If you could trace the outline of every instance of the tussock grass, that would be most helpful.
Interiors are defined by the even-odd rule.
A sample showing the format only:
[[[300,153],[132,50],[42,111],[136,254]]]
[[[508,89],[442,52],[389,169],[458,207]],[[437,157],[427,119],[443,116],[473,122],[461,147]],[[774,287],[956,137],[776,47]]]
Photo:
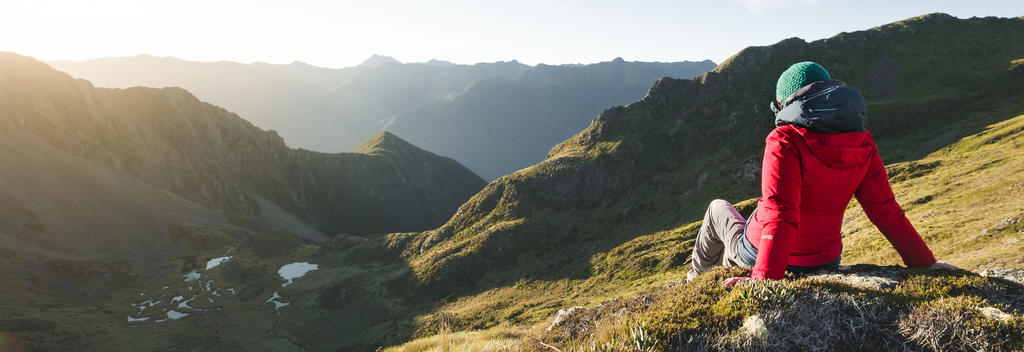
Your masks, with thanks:
[[[720,288],[723,278],[745,274],[741,269],[719,268],[703,275],[693,282],[653,291],[640,297],[653,303],[624,310],[612,302],[576,312],[574,318],[588,324],[559,324],[545,335],[552,345],[570,346],[570,350],[585,350],[590,346],[613,346],[608,351],[636,351],[632,347],[620,344],[623,334],[600,334],[596,331],[627,331],[637,320],[649,325],[652,339],[667,342],[666,349],[689,351],[782,351],[801,350],[818,351],[835,350],[852,351],[875,350],[1014,350],[1024,347],[1019,333],[1024,326],[1020,309],[1022,286],[960,272],[925,272],[888,267],[859,266],[850,272],[865,276],[886,275],[900,281],[897,287],[881,289],[857,288],[828,276],[813,275],[801,277],[791,276],[786,281],[750,283],[733,289]],[[1016,294],[1012,304],[1005,304],[1007,292]]]
[[[982,309],[988,305],[986,301],[975,296],[956,296],[931,301],[914,308],[898,322],[900,332],[911,340],[931,350],[940,351],[990,351],[1019,350],[1022,346],[1024,323],[1020,315],[1006,314],[1003,319],[986,316]]]
[[[518,328],[511,328],[507,326],[503,326],[484,330],[453,332],[446,332],[419,339],[414,340],[399,347],[384,348],[382,352],[509,352],[530,350],[534,348],[535,343],[529,339],[529,332]]]

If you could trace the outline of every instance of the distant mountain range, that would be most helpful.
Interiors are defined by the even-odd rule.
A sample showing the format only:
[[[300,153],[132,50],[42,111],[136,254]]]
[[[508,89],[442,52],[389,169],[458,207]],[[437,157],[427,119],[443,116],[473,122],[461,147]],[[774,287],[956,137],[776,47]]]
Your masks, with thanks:
[[[461,65],[435,60],[425,63],[401,63],[390,57],[374,56],[357,66],[338,69],[319,68],[297,62],[288,65],[193,62],[143,55],[134,57],[96,59],[82,62],[60,61],[49,62],[53,67],[103,87],[125,88],[136,86],[185,88],[202,100],[225,107],[260,127],[277,131],[289,145],[324,152],[350,151],[362,141],[379,132],[389,130],[428,150],[454,158],[489,180],[499,177],[542,160],[546,150],[585,126],[603,109],[632,102],[643,96],[652,82],[663,77],[690,78],[715,67],[712,61],[664,63],[628,62],[621,59],[591,65],[529,66],[514,61]]]
[[[453,99],[435,102],[393,117],[386,129],[407,137],[413,142],[439,154],[451,156],[462,162],[486,179],[494,179],[535,164],[543,159],[552,146],[588,125],[600,111],[615,106],[628,104],[642,98],[653,81],[665,77],[689,78],[715,67],[711,61],[666,63],[626,62],[619,57],[612,61],[580,66],[566,65],[562,66],[536,65],[516,79],[496,78],[478,81]]]

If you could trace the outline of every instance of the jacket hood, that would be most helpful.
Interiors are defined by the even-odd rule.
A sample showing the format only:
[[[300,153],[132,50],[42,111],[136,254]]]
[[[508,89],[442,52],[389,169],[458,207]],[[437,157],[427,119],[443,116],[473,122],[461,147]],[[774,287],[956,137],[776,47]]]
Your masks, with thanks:
[[[789,124],[824,133],[864,132],[866,123],[866,103],[860,92],[855,88],[847,86],[844,82],[836,80],[825,80],[810,84],[801,88],[788,97],[784,103],[781,111],[776,114],[776,126]]]
[[[791,126],[783,126],[779,128],[791,129],[802,138],[815,158],[816,158],[829,167],[836,169],[845,169],[863,167],[877,152],[877,147],[870,132],[853,132],[832,134],[828,133],[822,133],[808,129]]]

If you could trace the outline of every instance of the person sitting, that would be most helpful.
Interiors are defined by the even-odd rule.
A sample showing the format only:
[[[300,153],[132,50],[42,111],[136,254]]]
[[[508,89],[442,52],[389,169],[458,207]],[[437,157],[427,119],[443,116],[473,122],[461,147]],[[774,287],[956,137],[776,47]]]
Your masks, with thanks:
[[[791,65],[779,78],[776,87],[776,100],[770,104],[775,116],[776,128],[767,136],[762,168],[761,186],[762,196],[749,219],[744,219],[729,202],[718,199],[711,202],[697,236],[687,281],[717,265],[751,267],[751,276],[730,278],[723,283],[727,286],[750,280],[783,279],[785,272],[800,273],[839,266],[842,248],[841,228],[844,212],[852,198],[856,197],[870,220],[892,244],[909,268],[957,269],[951,265],[938,262],[895,200],[885,168],[871,133],[866,130],[866,103],[859,91],[838,80],[833,80],[825,68],[815,62],[802,62]]]

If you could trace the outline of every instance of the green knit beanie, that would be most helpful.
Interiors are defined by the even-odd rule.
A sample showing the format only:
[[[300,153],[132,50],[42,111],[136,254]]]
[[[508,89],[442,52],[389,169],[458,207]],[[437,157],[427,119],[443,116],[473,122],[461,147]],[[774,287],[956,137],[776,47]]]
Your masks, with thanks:
[[[777,99],[781,102],[785,103],[785,99],[802,87],[815,82],[831,79],[830,75],[825,68],[814,62],[807,61],[794,64],[781,74],[777,82],[776,93]]]

